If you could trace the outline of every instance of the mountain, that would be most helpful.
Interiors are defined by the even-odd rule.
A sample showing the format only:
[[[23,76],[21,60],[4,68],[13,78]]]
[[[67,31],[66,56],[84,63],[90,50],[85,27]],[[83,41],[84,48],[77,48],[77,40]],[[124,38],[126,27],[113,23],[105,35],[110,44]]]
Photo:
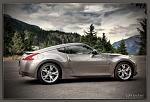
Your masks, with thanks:
[[[41,29],[41,28],[35,25],[32,25],[19,20],[15,19],[8,15],[4,14],[3,17],[4,21],[3,25],[4,24],[4,55],[7,55],[11,54],[11,47],[13,44],[12,38],[13,38],[15,33],[22,37],[21,38],[22,43],[25,43],[25,40],[27,38],[28,38],[28,42],[27,40],[26,42],[31,43],[28,45],[37,46],[41,48],[42,48],[50,46],[64,43],[68,43],[79,42],[80,40],[80,35],[78,33],[66,32],[55,30],[49,30],[49,31]],[[30,50],[32,48],[30,48],[26,50]],[[26,46],[28,46],[27,44]],[[25,47],[24,49],[26,49]]]
[[[38,45],[39,45],[39,44],[44,42],[47,40],[48,41],[50,40],[51,42],[46,42],[47,43],[51,43],[51,45],[59,44],[61,43],[72,42],[78,42],[80,38],[80,35],[77,33],[66,32],[55,30],[51,30],[47,31],[42,29],[39,27],[38,26],[29,24],[19,20],[15,19],[8,15],[4,14],[4,28],[5,34],[3,35],[11,36],[12,38],[13,33],[18,32],[22,35],[22,37],[28,33],[32,33],[33,35],[33,36],[35,43],[33,44]],[[52,39],[49,39],[50,38]],[[52,43],[53,41],[53,44]]]
[[[19,20],[15,19],[10,16],[6,14],[4,14],[4,28],[7,28],[8,24],[10,28],[11,27],[14,31],[18,31],[19,32],[27,30],[33,32],[42,30],[43,29],[39,29],[41,28],[35,25],[32,25]]]
[[[137,54],[138,54],[139,50],[139,45],[138,44],[140,40],[140,35],[136,35],[131,37],[130,37],[126,39],[124,39],[126,48],[127,48],[127,52],[130,54],[134,54],[132,55]],[[116,41],[118,42],[115,42],[111,45],[115,48],[119,48],[118,47],[121,41]]]

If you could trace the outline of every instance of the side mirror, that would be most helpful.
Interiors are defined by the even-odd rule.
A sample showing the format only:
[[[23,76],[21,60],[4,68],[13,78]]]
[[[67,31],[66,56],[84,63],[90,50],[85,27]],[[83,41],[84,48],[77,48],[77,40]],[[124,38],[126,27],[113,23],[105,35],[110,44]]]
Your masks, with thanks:
[[[97,50],[94,49],[92,52],[93,56],[94,55],[98,54]]]

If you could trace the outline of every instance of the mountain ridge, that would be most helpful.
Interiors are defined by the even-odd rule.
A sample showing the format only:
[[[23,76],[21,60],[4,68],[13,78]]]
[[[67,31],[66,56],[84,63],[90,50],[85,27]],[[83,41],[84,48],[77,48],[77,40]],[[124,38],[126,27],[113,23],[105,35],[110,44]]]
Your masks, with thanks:
[[[44,30],[41,28],[35,25],[32,25],[22,21],[16,19],[11,17],[11,16],[3,14],[4,23],[3,21],[4,29],[4,45],[5,55],[12,54],[9,51],[11,47],[12,43],[12,39],[15,33],[17,33],[21,38],[22,41],[23,39],[23,44],[26,38],[32,39],[32,44],[30,45],[35,46],[40,46],[38,47],[43,48],[45,47],[69,42],[69,43],[74,42],[79,42],[80,40],[80,35],[78,33],[74,33],[66,32],[55,30]]]
[[[128,53],[130,54],[134,54],[134,55],[138,54],[140,47],[138,44],[140,40],[140,35],[136,35],[132,36],[126,39],[124,39],[126,48]],[[118,48],[119,45],[121,41],[122,40],[115,42],[111,45],[115,48]]]

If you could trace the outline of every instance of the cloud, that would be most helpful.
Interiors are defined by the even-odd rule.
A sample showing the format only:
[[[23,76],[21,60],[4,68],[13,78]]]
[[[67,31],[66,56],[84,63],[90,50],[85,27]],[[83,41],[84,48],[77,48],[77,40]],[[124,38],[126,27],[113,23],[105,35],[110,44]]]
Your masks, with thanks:
[[[25,11],[30,14],[38,12],[39,9],[41,9],[40,5],[28,4],[24,5],[20,8],[24,11]]]
[[[5,13],[17,19],[33,25],[36,25],[46,30],[61,30],[67,32],[76,32],[82,35],[84,32],[84,30],[88,30],[90,25],[90,24],[94,24],[98,36],[102,36],[103,31],[107,35],[111,42],[112,43],[123,38],[124,37],[129,37],[138,34],[136,27],[139,27],[137,20],[137,19],[142,18],[146,15],[144,15],[144,10],[143,8],[139,8],[134,5],[129,4],[109,3],[39,3],[35,4],[5,4],[4,7],[4,13]]]
[[[139,24],[131,24],[125,27],[126,26],[118,26],[120,25],[116,26],[110,30],[109,34],[118,34],[122,35],[125,34],[127,36],[133,36],[131,35],[135,34],[135,31],[137,36],[138,34],[137,28],[141,27],[140,26]],[[133,32],[134,32],[134,33],[133,34]]]

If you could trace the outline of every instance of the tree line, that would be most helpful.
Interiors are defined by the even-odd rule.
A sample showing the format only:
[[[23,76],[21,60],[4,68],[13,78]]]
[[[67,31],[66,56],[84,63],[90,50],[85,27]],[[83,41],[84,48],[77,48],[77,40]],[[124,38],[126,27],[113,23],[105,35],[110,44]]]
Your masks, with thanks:
[[[93,30],[95,29],[95,28],[93,24],[91,24],[89,28],[89,31],[85,31],[85,35],[81,36],[81,42],[87,44],[91,46],[100,52],[105,53],[115,53],[126,54],[126,55],[128,54],[127,51],[124,40],[122,40],[118,48],[117,49],[113,48],[113,47],[108,39],[105,34],[104,32],[102,37],[98,37],[97,34],[97,32]]]
[[[14,55],[23,54],[25,50],[26,51],[31,51],[33,50],[32,45],[40,47],[38,48],[43,48],[59,44],[68,43],[80,42],[83,43],[87,44],[98,50],[99,52],[108,53],[113,53],[115,52],[123,54],[128,54],[126,50],[125,44],[123,40],[121,43],[119,48],[118,46],[118,49],[113,48],[110,42],[110,40],[107,40],[105,33],[103,33],[103,37],[99,37],[97,36],[95,31],[93,30],[95,29],[93,24],[91,24],[89,30],[90,31],[85,32],[85,35],[81,36],[79,34],[75,33],[67,33],[59,31],[42,31],[42,34],[39,36],[35,36],[37,35],[33,32],[28,31],[26,30],[23,32],[15,31],[12,37],[11,39],[10,37],[10,42],[9,44],[8,51],[10,55]]]

